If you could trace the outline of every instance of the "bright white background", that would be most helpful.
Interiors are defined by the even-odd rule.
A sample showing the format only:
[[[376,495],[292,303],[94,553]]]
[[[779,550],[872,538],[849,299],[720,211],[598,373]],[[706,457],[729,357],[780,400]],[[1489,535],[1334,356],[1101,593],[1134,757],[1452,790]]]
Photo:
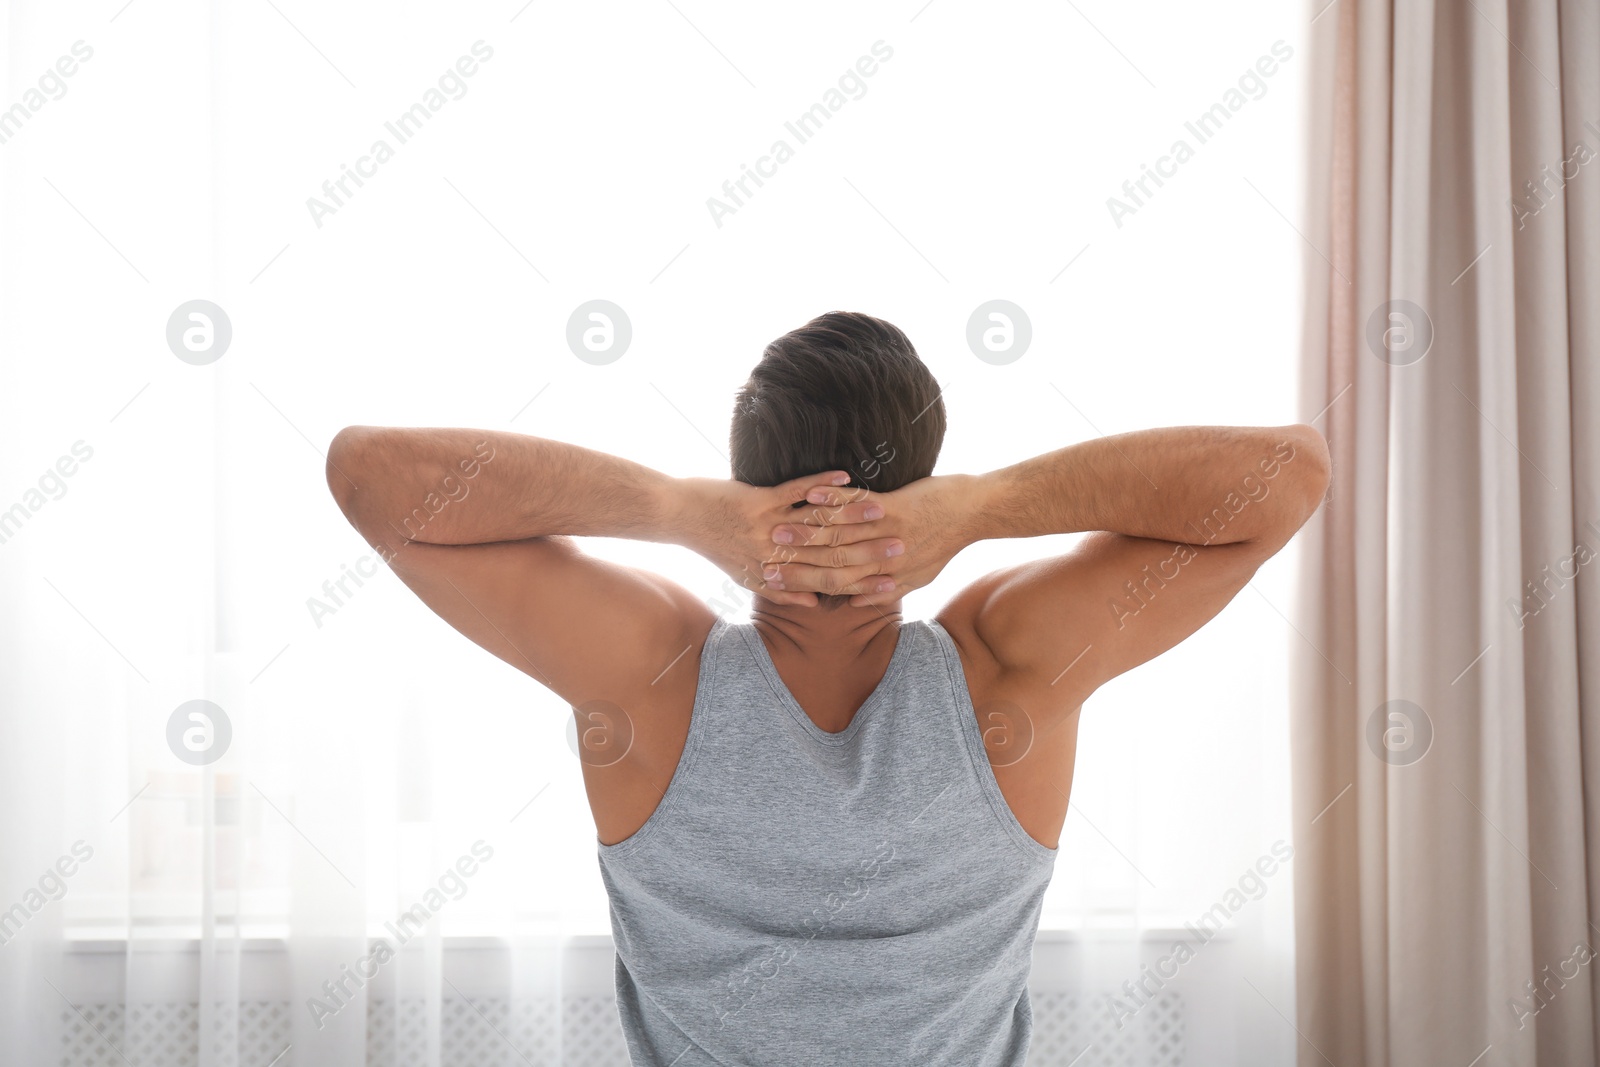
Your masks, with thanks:
[[[10,508],[80,438],[94,456],[0,548],[4,744],[7,906],[77,838],[96,852],[41,921],[74,936],[194,932],[206,913],[238,918],[246,935],[390,920],[478,838],[496,854],[441,917],[443,934],[609,930],[589,819],[560,701],[440,623],[384,570],[318,625],[306,602],[369,552],[326,493],[322,450],[347,423],[484,426],[538,434],[620,454],[676,475],[723,475],[731,397],[768,340],[831,308],[868,311],[904,328],[943,387],[950,427],[938,471],[984,471],[1096,435],[1167,424],[1276,424],[1314,418],[1292,405],[1299,306],[1300,99],[1307,11],[1279,2],[817,4],[777,7],[652,0],[609,5],[220,3],[12,4],[1,106],[9,107],[80,38],[95,54],[0,150],[1,509]],[[1084,708],[1075,792],[1043,925],[1145,929],[1198,920],[1289,829],[1284,684],[1291,545],[1212,624],[1181,647],[1100,691]],[[759,155],[881,39],[894,57],[740,209],[717,227],[705,203]],[[344,206],[315,225],[306,203],[360,155],[479,39],[494,55]],[[1256,983],[1288,1017],[1292,862],[1238,915],[1236,938],[1260,954]],[[233,723],[231,751],[204,776],[166,750],[165,721],[179,702],[215,699]],[[172,309],[195,297],[216,301],[232,318],[232,347],[211,367],[180,363],[163,336]],[[994,297],[1019,303],[1033,321],[1032,348],[1006,367],[979,361],[964,340],[968,315]],[[980,544],[905,603],[907,617],[928,616],[963,583],[997,566],[1066,548],[1062,538]],[[594,367],[566,349],[567,316],[593,297],[622,305],[635,335],[622,360]],[[1208,144],[1185,130],[1281,39],[1295,54]],[[592,552],[661,570],[711,600],[723,576],[683,549],[601,541]],[[1183,137],[1195,156],[1118,228],[1105,202]],[[209,831],[195,799],[217,798]]]

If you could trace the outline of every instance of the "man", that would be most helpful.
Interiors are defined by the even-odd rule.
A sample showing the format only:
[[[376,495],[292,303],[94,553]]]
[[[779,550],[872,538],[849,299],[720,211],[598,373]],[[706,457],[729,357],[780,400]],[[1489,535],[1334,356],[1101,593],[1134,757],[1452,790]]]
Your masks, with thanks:
[[[1080,705],[1103,683],[1175,645],[1215,616],[1318,507],[1330,475],[1326,444],[1312,427],[1183,427],[1135,432],[1072,445],[984,475],[932,474],[946,425],[939,388],[900,329],[864,314],[831,312],[772,342],[737,397],[729,441],[736,480],[670,477],[629,461],[547,439],[491,431],[347,427],[329,448],[328,483],[345,514],[412,590],[463,634],[547,686],[575,708],[602,875],[611,901],[619,1011],[633,1062],[642,1065],[1021,1065],[1033,1023],[1027,989],[1032,944],[1069,800]],[[621,537],[680,544],[700,553],[757,593],[750,623],[722,620],[693,593],[657,575],[584,556],[573,536]],[[929,620],[903,621],[900,598],[932,581],[959,550],[977,540],[1086,532],[1069,553],[1001,569],[964,588]]]

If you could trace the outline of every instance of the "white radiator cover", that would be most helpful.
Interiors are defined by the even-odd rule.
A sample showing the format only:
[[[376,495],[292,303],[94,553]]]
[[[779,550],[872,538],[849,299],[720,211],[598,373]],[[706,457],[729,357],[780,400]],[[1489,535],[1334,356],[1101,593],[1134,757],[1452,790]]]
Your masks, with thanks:
[[[443,998],[442,1067],[513,1067],[530,1063],[550,1067],[630,1067],[612,998],[576,995],[563,1000],[560,1049],[548,1039],[550,1019],[537,1017],[538,1006],[525,1004],[516,1012],[506,1000],[493,998]],[[1076,994],[1046,993],[1035,998],[1036,1029],[1029,1064],[1044,1067],[1179,1067],[1184,1064],[1183,1000],[1178,994],[1162,994],[1119,1032],[1101,1007],[1092,1007]],[[134,1045],[146,1055],[131,1058],[135,1067],[198,1067],[198,1005],[174,1003],[140,1006],[133,1021]],[[88,1004],[62,1010],[62,1067],[119,1067],[128,1021],[122,1004]],[[373,1000],[368,1003],[368,1067],[423,1067],[423,1000]],[[275,1062],[274,1067],[294,1067],[294,1050],[278,1058],[290,1043],[290,1002],[243,1002],[238,1020],[236,1053],[218,1048],[217,1062],[247,1067]]]
[[[455,984],[442,999],[441,1064],[448,1067],[629,1067],[610,986],[611,949],[608,937],[584,937],[567,947],[559,1020],[551,998],[514,1003],[494,980],[494,967],[485,965],[495,951],[484,943],[445,947],[446,966]],[[1163,988],[1119,1029],[1103,998],[1114,991],[1063,989],[1059,975],[1074,973],[1063,961],[1072,951],[1071,938],[1041,935],[1036,951],[1032,999],[1035,1021],[1030,1067],[1179,1067],[1228,1062],[1213,1040],[1197,1057],[1191,1048],[1190,1017],[1197,999],[1203,1012],[1216,974],[1205,976],[1197,998],[1178,988]],[[114,987],[124,959],[115,942],[73,952],[65,991],[74,1005],[60,1007],[60,1067],[199,1067],[199,1005],[190,999],[153,999],[125,1007]],[[248,1000],[218,1008],[216,1062],[223,1067],[295,1067],[291,1014],[307,1007],[285,996]],[[367,1001],[367,1064],[371,1067],[424,1067],[425,1000],[370,991]],[[258,944],[245,953],[262,972],[280,972],[282,949]],[[1211,970],[1225,965],[1228,945],[1211,945]],[[176,954],[194,955],[193,947],[173,947]],[[257,982],[252,993],[269,992]],[[481,982],[466,977],[478,969]]]

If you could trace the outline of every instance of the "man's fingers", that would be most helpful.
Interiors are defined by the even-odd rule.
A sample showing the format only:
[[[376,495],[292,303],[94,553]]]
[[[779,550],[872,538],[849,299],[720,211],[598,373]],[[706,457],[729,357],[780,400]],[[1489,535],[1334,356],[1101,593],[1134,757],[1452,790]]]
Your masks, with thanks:
[[[806,501],[809,492],[814,489],[824,489],[831,486],[845,486],[851,478],[849,471],[828,471],[813,475],[808,475],[793,479],[774,487],[774,492],[784,506]]]
[[[885,561],[904,555],[904,543],[897,538],[885,537],[852,542],[843,542],[836,544],[821,543],[811,546],[778,546],[767,560],[768,564],[798,563],[822,567],[846,568],[868,563]]]
[[[818,602],[813,592],[797,591],[783,591],[781,584],[777,584],[764,580],[760,569],[745,564],[740,582],[743,587],[752,593],[767,598],[775,603],[802,606],[815,606]],[[785,554],[793,550],[784,549]]]
[[[780,543],[806,544],[811,543],[848,543],[844,542],[829,542],[817,534],[816,530],[846,526],[856,527],[883,518],[884,508],[877,500],[867,499],[838,507],[822,507],[812,505],[795,509],[783,516],[785,521],[774,528],[774,540]],[[786,531],[788,540],[779,539],[779,531]],[[852,540],[861,539],[859,532]]]
[[[837,506],[810,505],[794,510],[797,518],[789,520],[816,526],[851,524],[871,521],[882,518],[885,513],[882,503],[868,495],[861,499]]]
[[[826,517],[849,505],[882,504],[882,496],[862,487],[839,487],[813,483],[805,494],[797,496],[791,492],[786,494],[784,507],[777,509],[787,517],[789,513]]]
[[[831,525],[781,524],[773,528],[771,536],[774,546],[796,550],[807,547],[818,547],[829,548],[887,539],[880,526],[871,522],[860,522]]]
[[[842,595],[890,592],[895,587],[893,578],[879,572],[880,563],[872,563],[843,567],[818,566],[796,562],[766,564],[763,575],[768,585],[791,591],[807,591]]]
[[[814,592],[785,590],[781,584],[774,582],[767,582],[758,577],[746,579],[743,584],[754,594],[765,598],[775,603],[802,606],[816,606],[818,602]]]
[[[813,485],[802,498],[807,504],[825,507],[840,507],[848,504],[873,500],[879,496],[866,488],[854,487],[840,487],[822,482]]]

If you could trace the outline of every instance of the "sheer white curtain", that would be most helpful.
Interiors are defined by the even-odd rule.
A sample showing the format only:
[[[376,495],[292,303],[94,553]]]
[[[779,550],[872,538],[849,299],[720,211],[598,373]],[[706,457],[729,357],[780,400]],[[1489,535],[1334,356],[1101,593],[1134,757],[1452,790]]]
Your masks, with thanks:
[[[675,474],[723,474],[731,395],[767,340],[831,307],[867,310],[905,327],[944,386],[952,426],[939,469],[982,471],[1094,435],[1159,424],[1292,422],[1294,334],[1300,49],[1307,13],[1256,0],[1220,13],[1167,3],[1158,22],[1106,2],[977,10],[960,5],[816,5],[784,19],[731,5],[634,3],[602,12],[536,2],[462,7],[134,2],[86,8],[23,2],[7,8],[5,106],[24,106],[0,140],[0,344],[4,344],[0,466],[0,540],[0,908],[22,907],[0,947],[0,1030],[38,1062],[121,1050],[134,1063],[197,1063],[604,1062],[607,918],[567,708],[428,614],[345,525],[324,488],[322,447],[346,423],[495,426],[615,451]],[[1078,778],[1038,953],[1039,1061],[1097,1063],[1165,1040],[1191,1063],[1274,1063],[1292,1045],[1289,922],[1294,861],[1276,862],[1290,837],[1283,691],[1289,575],[1281,558],[1195,640],[1099,693],[1085,710]],[[663,571],[734,613],[744,608],[711,566],[669,547],[595,541],[591,551]],[[633,340],[615,363],[580,360],[566,345],[568,317],[594,298],[625,308]],[[965,580],[1018,559],[1065,548],[1068,539],[979,545],[905,608],[924,617]],[[966,337],[973,310],[1000,297],[1025,310],[1032,340],[1013,362],[980,358]],[[214,362],[179,359],[167,337],[175,311],[200,299],[223,309],[232,337]],[[194,755],[206,727],[179,706],[208,700],[214,761]],[[830,116],[801,142],[787,127],[819,102]],[[1199,951],[1165,978],[1160,965],[1185,938]],[[762,164],[782,138],[793,156]]]

